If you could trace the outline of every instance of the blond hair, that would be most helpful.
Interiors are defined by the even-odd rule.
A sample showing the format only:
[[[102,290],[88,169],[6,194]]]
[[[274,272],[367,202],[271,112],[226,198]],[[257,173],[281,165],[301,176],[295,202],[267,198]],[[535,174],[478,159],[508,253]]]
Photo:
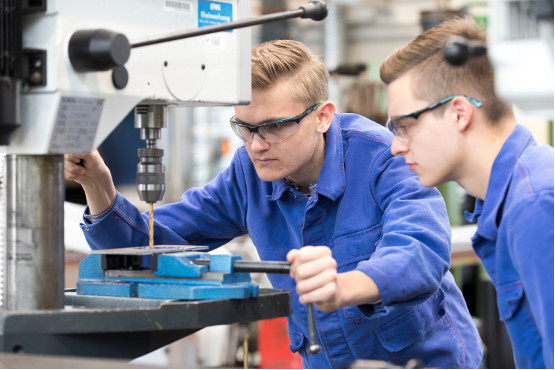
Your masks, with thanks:
[[[508,114],[512,114],[511,108],[496,95],[495,88],[493,67],[486,56],[471,59],[461,66],[454,66],[444,59],[443,48],[452,36],[459,36],[469,40],[486,41],[486,32],[470,17],[450,19],[423,33],[407,45],[397,50],[382,63],[380,70],[380,77],[385,84],[389,84],[403,75],[410,72],[414,83],[413,93],[417,98],[429,101],[431,103],[452,95],[463,94],[481,101],[487,119],[492,123],[497,123]]]
[[[293,77],[294,81],[292,94],[293,98],[302,102],[308,107],[328,99],[328,72],[322,61],[316,56],[302,43],[291,40],[273,40],[255,46],[252,50],[252,89],[258,89],[263,90],[271,87],[280,80]]]

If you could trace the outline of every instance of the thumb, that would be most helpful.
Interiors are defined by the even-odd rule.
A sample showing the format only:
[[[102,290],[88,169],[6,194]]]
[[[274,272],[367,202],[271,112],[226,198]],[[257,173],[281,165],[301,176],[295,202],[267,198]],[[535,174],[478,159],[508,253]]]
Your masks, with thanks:
[[[291,264],[293,263],[295,259],[299,252],[299,250],[298,249],[294,249],[289,251],[286,257],[288,263]]]
[[[287,261],[290,265],[293,265],[294,262],[296,257],[299,253],[299,250],[295,249],[289,251],[286,257]],[[294,272],[293,267],[291,267],[290,271],[290,275],[293,279],[294,277]]]

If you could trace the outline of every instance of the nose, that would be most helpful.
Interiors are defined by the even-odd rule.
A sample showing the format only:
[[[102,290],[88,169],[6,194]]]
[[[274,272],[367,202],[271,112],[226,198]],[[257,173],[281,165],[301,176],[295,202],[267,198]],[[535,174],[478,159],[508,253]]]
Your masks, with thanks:
[[[404,140],[395,135],[393,137],[391,148],[391,152],[393,156],[403,155],[407,153],[409,148],[408,143]]]
[[[266,142],[258,132],[255,132],[253,136],[253,140],[250,144],[251,150],[256,151],[260,151],[267,150],[270,146],[268,142]]]

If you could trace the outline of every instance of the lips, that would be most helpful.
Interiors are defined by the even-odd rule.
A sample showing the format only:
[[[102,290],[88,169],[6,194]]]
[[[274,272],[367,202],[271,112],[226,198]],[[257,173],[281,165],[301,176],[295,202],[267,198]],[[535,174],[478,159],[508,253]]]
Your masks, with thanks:
[[[275,161],[274,159],[266,158],[258,158],[260,159],[256,159],[256,163],[258,163],[260,165],[267,165]]]

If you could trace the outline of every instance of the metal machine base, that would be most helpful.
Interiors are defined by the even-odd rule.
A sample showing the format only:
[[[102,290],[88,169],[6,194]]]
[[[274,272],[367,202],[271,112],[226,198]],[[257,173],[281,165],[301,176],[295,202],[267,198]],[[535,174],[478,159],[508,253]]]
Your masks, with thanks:
[[[289,291],[261,290],[259,296],[241,299],[233,299],[185,301],[119,297],[82,296],[69,289],[65,294],[65,310],[19,311],[0,311],[0,352],[4,352],[132,359],[151,352],[208,326],[263,320],[290,315]]]

